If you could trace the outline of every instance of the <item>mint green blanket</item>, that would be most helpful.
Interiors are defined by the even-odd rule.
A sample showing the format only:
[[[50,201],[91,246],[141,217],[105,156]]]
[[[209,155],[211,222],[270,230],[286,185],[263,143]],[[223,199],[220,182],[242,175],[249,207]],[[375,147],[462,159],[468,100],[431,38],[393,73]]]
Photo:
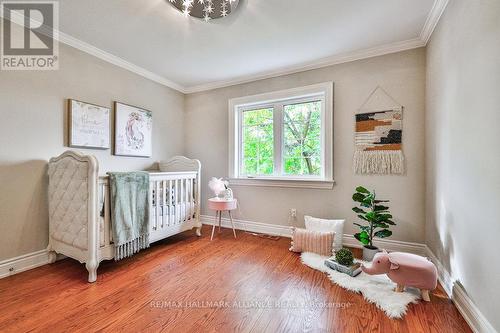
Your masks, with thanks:
[[[130,256],[142,249],[149,247],[149,174],[146,172],[109,172],[110,186],[111,220],[115,250],[115,260],[117,261]]]

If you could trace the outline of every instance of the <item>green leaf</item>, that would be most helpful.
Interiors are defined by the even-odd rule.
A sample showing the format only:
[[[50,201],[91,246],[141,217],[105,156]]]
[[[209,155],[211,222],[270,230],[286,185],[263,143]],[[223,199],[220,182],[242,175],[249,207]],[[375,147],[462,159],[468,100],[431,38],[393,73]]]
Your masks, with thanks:
[[[368,203],[362,202],[359,204],[363,207],[367,208],[371,208],[371,203],[367,202]]]
[[[385,222],[394,216],[390,215],[392,214],[387,214],[383,213],[385,214],[377,214],[376,220],[379,222]]]
[[[376,221],[376,214],[373,212],[367,212],[364,216],[366,219],[367,220],[371,222]]]
[[[354,193],[352,197],[353,200],[357,202],[361,202],[362,203],[365,199],[365,195],[364,195],[360,193]]]
[[[370,243],[369,238],[369,236],[367,232],[363,231],[360,233],[356,233],[354,236],[357,240],[361,242],[362,244],[367,245]]]
[[[374,210],[379,212],[381,211],[385,211],[389,209],[389,207],[381,205],[375,205],[374,208]]]
[[[384,223],[374,223],[374,227],[379,228],[389,228],[389,225]]]
[[[352,223],[357,226],[363,231],[368,232],[370,228],[369,226],[364,226],[357,223]]]
[[[367,194],[371,193],[365,188],[361,186],[359,186],[355,188],[356,192]]]
[[[396,223],[391,220],[386,220],[383,222],[391,225],[396,225]]]
[[[375,204],[382,203],[390,202],[390,200],[382,200],[376,199],[378,200],[374,200],[374,202]]]
[[[370,221],[363,215],[360,214],[356,216],[360,217],[359,218],[368,222]]]
[[[392,231],[385,229],[381,230],[380,230],[374,233],[376,234],[373,234],[377,237],[381,238],[385,238],[390,236],[392,235]]]
[[[371,207],[373,204],[374,196],[371,192],[370,194],[366,195],[363,201],[361,202],[368,207]]]
[[[353,207],[352,210],[357,213],[361,214],[365,214],[366,212],[362,209],[357,207]]]

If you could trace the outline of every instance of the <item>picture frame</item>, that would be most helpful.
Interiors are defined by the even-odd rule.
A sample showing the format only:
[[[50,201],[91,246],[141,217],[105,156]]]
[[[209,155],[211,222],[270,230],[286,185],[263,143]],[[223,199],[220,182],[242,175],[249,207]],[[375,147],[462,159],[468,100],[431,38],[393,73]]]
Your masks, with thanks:
[[[141,157],[148,158],[152,156],[152,112],[143,108],[138,107],[115,101],[114,103],[115,117],[115,127],[114,132],[115,136],[114,145],[114,155],[120,156]]]
[[[106,150],[111,148],[111,109],[106,107],[101,106],[73,99],[68,99],[68,120],[69,126],[68,130],[69,146],[77,148],[93,149]]]

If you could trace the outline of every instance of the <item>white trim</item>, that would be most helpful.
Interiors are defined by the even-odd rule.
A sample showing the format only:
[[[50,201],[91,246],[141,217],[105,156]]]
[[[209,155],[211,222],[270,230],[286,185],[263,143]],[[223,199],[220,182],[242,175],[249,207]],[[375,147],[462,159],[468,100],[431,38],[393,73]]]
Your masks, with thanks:
[[[488,320],[484,316],[467,294],[462,285],[453,281],[451,275],[437,258],[427,245],[419,243],[391,240],[376,239],[375,243],[379,248],[391,251],[399,251],[408,252],[428,257],[437,267],[439,281],[450,298],[473,331],[477,333],[498,333]],[[286,225],[279,225],[243,220],[233,219],[236,229],[240,230],[287,237],[291,238],[291,227]],[[362,248],[361,244],[351,235],[343,234],[343,246],[358,248]],[[213,225],[215,217],[207,215],[201,215],[202,224]],[[222,218],[222,227],[227,228],[231,228],[231,224],[229,218]]]
[[[460,283],[453,283],[451,276],[434,254],[425,244],[391,240],[378,240],[375,242],[378,247],[393,251],[404,251],[426,256],[430,258],[438,268],[438,274],[439,280],[448,295],[452,300],[461,314],[474,332],[479,333],[498,333],[495,329],[472,301],[463,288]],[[48,253],[46,249],[12,258],[0,262],[0,278],[2,278],[29,270],[49,263]],[[291,237],[291,226],[279,225],[234,219],[235,228],[239,230],[282,236],[283,237]],[[359,243],[352,235],[344,234],[343,239],[343,245],[358,248],[362,247]],[[200,217],[202,224],[213,225],[214,221],[214,216],[202,215]],[[222,218],[222,226],[225,228],[231,228],[230,220],[227,218]],[[13,267],[12,271],[8,270]]]
[[[230,86],[252,82],[301,72],[359,60],[395,53],[422,47],[426,45],[420,38],[415,38],[409,40],[391,43],[371,48],[349,52],[342,54],[303,63],[250,75],[243,76],[239,78],[212,82],[205,84],[197,85],[185,88],[186,94],[188,94],[216,89]]]
[[[152,81],[186,94],[187,92],[186,88],[162,76],[156,74],[144,68],[127,61],[122,58],[107,52],[92,45],[82,41],[65,33],[59,31],[59,42],[63,43],[74,48],[94,56],[100,59],[134,73]]]
[[[286,237],[291,237],[291,226],[287,225],[280,225],[251,221],[245,220],[233,219],[236,229],[246,231],[255,232]],[[391,251],[401,251],[408,252],[424,256],[427,248],[425,244],[391,240],[376,239],[375,241],[375,245],[382,249],[385,249]],[[343,234],[343,246],[358,248],[363,246],[355,239],[353,235],[347,234]],[[205,215],[201,215],[202,224],[213,225],[216,216]],[[229,218],[222,217],[221,223],[222,227],[227,228],[231,228],[231,224]]]
[[[447,270],[434,254],[427,245],[426,247],[426,255],[436,266],[438,273],[439,282],[440,282],[447,295],[451,297],[452,293],[453,286],[453,282],[450,274]]]
[[[384,249],[388,251],[399,252],[407,252],[423,256],[427,255],[426,254],[426,245],[421,243],[408,242],[404,241],[392,240],[374,238],[374,245],[381,249]],[[362,248],[362,245],[353,235],[345,234],[343,236],[343,246],[346,246],[356,248]]]
[[[430,39],[432,34],[438,23],[448,4],[449,0],[435,0],[435,1],[431,10],[429,13],[423,28],[422,29],[419,37],[421,41],[427,44]]]
[[[469,297],[464,288],[459,282],[453,280],[452,276],[427,245],[426,247],[426,254],[436,266],[438,271],[438,276],[440,283],[447,294],[454,303],[459,311],[474,333],[498,333],[495,329]]]
[[[0,278],[2,278],[19,273],[41,266],[47,264],[49,261],[48,252],[46,249],[26,254],[16,257],[4,260],[0,262]]]
[[[283,186],[286,187],[311,187],[326,182],[330,189],[333,183],[333,82],[324,82],[322,83],[248,96],[233,98],[228,101],[228,153],[229,151],[228,162],[229,178],[233,178],[233,184],[244,185],[254,185],[263,186],[264,182],[271,180],[275,180],[275,182],[270,182],[270,186],[280,186],[286,182],[290,182],[290,185],[296,185],[300,182],[305,182],[303,186]],[[321,99],[322,105],[321,115],[322,157],[322,175],[317,177],[306,176],[298,177],[289,177],[278,174],[271,176],[257,176],[257,182],[254,177],[245,178],[245,175],[240,175],[241,135],[241,111],[255,107],[263,107],[269,105],[273,105],[275,109],[274,112],[281,112],[282,105],[288,101],[296,101],[313,99],[312,97]],[[275,157],[281,158],[280,152],[275,152]],[[280,163],[277,166],[275,162],[275,168],[279,167]],[[280,140],[279,145],[283,144]]]
[[[433,32],[446,8],[449,0],[435,0],[433,6],[429,12],[423,27],[418,37],[412,39],[380,45],[375,47],[348,52],[343,54],[335,55],[317,60],[310,61],[277,69],[250,75],[243,76],[239,78],[217,81],[204,84],[185,87],[185,93],[188,94],[210,90],[267,79],[301,72],[350,62],[414,49],[426,46]]]
[[[57,35],[60,42],[122,68],[185,94],[188,94],[210,90],[276,77],[339,64],[405,51],[426,46],[427,43],[433,31],[446,7],[448,0],[436,0],[427,18],[419,37],[403,41],[394,42],[374,47],[345,53],[281,68],[231,79],[218,81],[186,87],[117,56],[103,50],[58,30],[53,34]]]
[[[474,332],[479,333],[495,333],[497,332],[490,322],[489,322],[472,301],[463,288],[459,283],[455,283],[453,290],[453,294],[452,299],[458,310],[464,318]]]
[[[293,180],[279,179],[265,178],[267,179],[259,178],[249,178],[245,179],[241,178],[230,178],[229,181],[231,186],[251,186],[270,187],[293,188],[325,189],[332,189],[335,183],[334,179],[330,181],[316,180]]]
[[[168,79],[127,61],[122,58],[105,51],[65,33],[64,33],[59,30],[54,28],[53,31],[53,38],[62,43],[89,54],[107,62],[127,70],[150,80],[178,91],[185,94],[187,90],[182,86]],[[14,11],[12,14],[23,20],[25,16]],[[29,19],[32,24],[40,25],[40,22],[30,17]],[[47,29],[51,29],[45,25],[41,25]],[[1,13],[0,17],[4,17],[3,13]]]
[[[251,221],[235,219],[233,219],[234,224],[236,229],[246,231],[260,233],[272,235],[276,235],[291,238],[291,226],[271,224]],[[208,225],[213,225],[215,220],[215,216],[205,215],[201,215],[200,218],[202,223]],[[221,222],[222,227],[227,228],[231,228],[231,223],[229,218],[222,217]]]

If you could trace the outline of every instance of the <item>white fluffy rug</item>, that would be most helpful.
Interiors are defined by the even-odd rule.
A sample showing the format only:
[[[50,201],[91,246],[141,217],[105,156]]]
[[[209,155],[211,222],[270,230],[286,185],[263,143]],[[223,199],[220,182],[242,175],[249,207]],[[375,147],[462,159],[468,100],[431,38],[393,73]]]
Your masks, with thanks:
[[[302,263],[312,268],[326,273],[332,282],[348,290],[361,293],[367,301],[373,303],[387,314],[388,318],[402,318],[406,312],[408,304],[413,303],[417,303],[420,298],[420,293],[418,289],[406,288],[405,292],[398,293],[394,291],[396,285],[385,275],[369,275],[362,272],[357,277],[352,277],[348,275],[331,269],[324,265],[324,260],[328,258],[317,254],[304,252],[301,256]]]

